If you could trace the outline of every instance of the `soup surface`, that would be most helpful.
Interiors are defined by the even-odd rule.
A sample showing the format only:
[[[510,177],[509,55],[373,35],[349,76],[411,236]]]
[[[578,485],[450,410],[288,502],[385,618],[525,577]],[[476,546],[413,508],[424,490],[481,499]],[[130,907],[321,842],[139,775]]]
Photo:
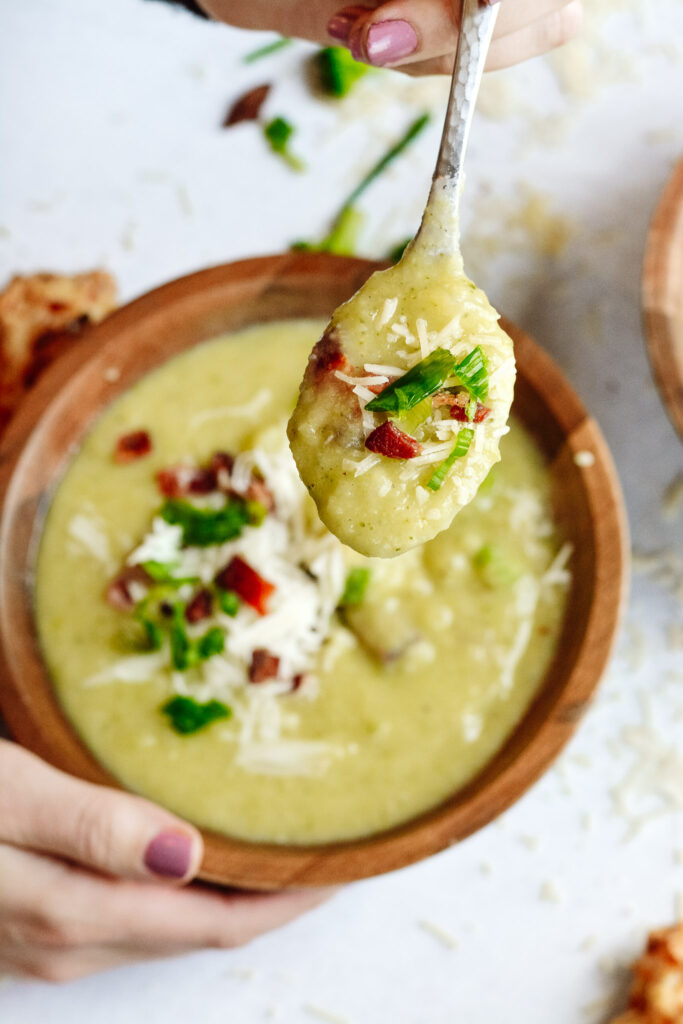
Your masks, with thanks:
[[[346,548],[323,528],[286,447],[285,426],[311,346],[323,327],[318,321],[289,321],[250,329],[197,346],[143,379],[103,414],[74,458],[54,496],[42,537],[37,566],[36,601],[40,640],[60,701],[90,750],[122,783],[201,825],[238,837],[279,842],[322,842],[371,834],[402,822],[436,805],[474,776],[499,748],[524,713],[550,662],[562,622],[568,583],[568,548],[553,529],[549,475],[535,444],[515,420],[502,443],[502,458],[469,506],[435,539],[391,560],[366,558]],[[125,440],[145,431],[152,450],[118,460]],[[234,527],[238,530],[210,544],[196,529]]]

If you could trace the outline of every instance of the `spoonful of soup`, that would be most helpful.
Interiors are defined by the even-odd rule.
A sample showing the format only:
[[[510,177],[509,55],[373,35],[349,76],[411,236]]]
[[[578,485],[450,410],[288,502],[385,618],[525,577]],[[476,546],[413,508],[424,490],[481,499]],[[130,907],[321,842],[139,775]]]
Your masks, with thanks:
[[[464,0],[460,36],[443,136],[431,190],[419,232],[395,267],[374,274],[351,299],[337,309],[310,357],[287,433],[300,476],[314,499],[323,522],[342,541],[365,555],[391,557],[426,541],[449,526],[457,512],[473,498],[493,464],[499,460],[499,440],[506,431],[515,378],[513,346],[483,292],[465,276],[460,248],[458,211],[463,175],[463,162],[474,107],[498,8],[481,5],[480,0]]]

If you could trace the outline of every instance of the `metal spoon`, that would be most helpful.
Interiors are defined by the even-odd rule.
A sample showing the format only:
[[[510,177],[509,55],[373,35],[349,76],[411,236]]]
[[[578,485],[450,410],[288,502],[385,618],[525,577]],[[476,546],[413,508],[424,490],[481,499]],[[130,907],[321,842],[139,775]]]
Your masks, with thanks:
[[[499,9],[498,3],[491,6],[479,0],[463,0],[460,32],[440,149],[430,191],[421,226],[411,248],[423,247],[437,253],[451,253],[459,250],[459,205],[464,175],[464,162],[474,110],[483,72]],[[438,216],[430,216],[434,210],[438,207]]]

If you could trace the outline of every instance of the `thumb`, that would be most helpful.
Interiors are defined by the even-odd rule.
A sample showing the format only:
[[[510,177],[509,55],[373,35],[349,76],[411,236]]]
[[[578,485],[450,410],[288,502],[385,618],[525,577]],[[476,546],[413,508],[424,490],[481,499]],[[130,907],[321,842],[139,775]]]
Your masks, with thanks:
[[[186,882],[197,874],[204,847],[198,830],[147,800],[112,789],[84,782],[51,767],[37,757],[12,742],[0,741],[0,839],[18,846],[49,853],[89,867],[106,874],[124,878]]]

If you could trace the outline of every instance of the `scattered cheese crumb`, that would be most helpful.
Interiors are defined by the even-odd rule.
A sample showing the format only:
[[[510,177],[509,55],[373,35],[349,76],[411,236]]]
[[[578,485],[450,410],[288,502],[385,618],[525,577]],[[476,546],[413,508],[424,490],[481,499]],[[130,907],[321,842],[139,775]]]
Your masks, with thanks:
[[[581,468],[585,468],[593,466],[595,462],[595,456],[590,450],[579,450],[574,455],[573,460],[576,465]]]
[[[398,304],[398,297],[385,300],[385,301],[380,319],[378,325],[379,328],[385,326],[395,315]]]
[[[121,370],[117,367],[113,366],[106,368],[103,374],[104,379],[108,382],[113,383],[117,382],[121,376]]]
[[[450,933],[440,925],[428,919],[419,919],[418,926],[431,935],[446,947],[453,950],[458,948],[459,944],[457,939]]]
[[[539,899],[543,901],[558,904],[563,903],[563,896],[556,884],[550,880],[546,880],[542,885],[539,892]]]
[[[316,1004],[310,1003],[304,1003],[303,1008],[308,1014],[331,1024],[349,1024],[348,1019],[324,1008]]]

